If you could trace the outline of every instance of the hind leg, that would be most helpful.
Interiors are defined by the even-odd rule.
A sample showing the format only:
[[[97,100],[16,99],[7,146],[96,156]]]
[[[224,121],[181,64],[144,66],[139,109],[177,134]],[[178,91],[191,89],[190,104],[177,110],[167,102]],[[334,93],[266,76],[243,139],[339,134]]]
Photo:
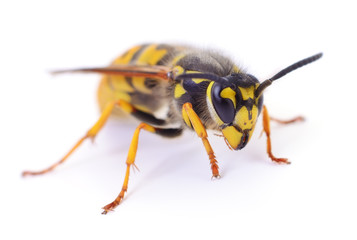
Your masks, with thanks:
[[[270,119],[266,106],[263,106],[263,130],[266,134],[267,138],[267,151],[268,155],[271,159],[271,160],[275,162],[280,163],[290,164],[290,163],[287,158],[279,158],[275,157],[272,153],[271,141],[270,136]]]
[[[87,132],[84,136],[77,141],[77,142],[62,159],[48,167],[42,170],[38,171],[25,171],[21,174],[24,176],[33,175],[39,175],[47,173],[53,170],[60,165],[65,162],[68,158],[86,139],[90,139],[94,140],[95,137],[102,128],[108,119],[112,112],[115,107],[119,107],[126,112],[135,116],[138,115],[140,116],[143,115],[147,117],[146,114],[136,109],[129,103],[123,100],[117,100],[111,102],[107,104],[102,113],[100,117],[97,121]],[[155,121],[155,119],[152,115],[151,120]]]

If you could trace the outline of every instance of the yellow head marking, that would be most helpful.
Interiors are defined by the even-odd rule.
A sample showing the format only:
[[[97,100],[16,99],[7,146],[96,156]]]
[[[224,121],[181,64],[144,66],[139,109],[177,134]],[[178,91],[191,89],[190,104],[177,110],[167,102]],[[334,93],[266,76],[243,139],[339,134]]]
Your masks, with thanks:
[[[228,88],[223,89],[220,94],[221,97],[229,99],[233,102],[235,108],[236,106],[236,92],[232,89],[230,87],[226,87]]]
[[[239,132],[236,128],[232,126],[225,127],[222,131],[223,134],[226,139],[231,147],[236,150],[241,142],[241,139],[243,135],[243,133]]]
[[[254,105],[253,104],[252,110],[249,111],[244,105],[237,113],[235,117],[235,123],[243,130],[248,129],[252,129],[255,125],[256,120],[258,116],[258,108]]]
[[[238,87],[242,95],[243,99],[244,100],[248,100],[249,98],[254,99],[255,97],[254,98],[255,87],[253,86],[251,86],[246,88],[240,87]]]

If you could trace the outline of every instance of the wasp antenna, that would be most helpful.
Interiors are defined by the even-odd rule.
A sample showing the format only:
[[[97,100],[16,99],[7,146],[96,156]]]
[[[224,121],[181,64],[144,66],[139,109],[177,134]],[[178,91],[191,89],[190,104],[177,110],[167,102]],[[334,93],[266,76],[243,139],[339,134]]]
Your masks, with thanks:
[[[269,79],[266,80],[261,83],[257,89],[256,88],[255,95],[256,97],[260,96],[264,89],[268,87],[268,86],[272,84],[272,82],[278,79],[295,70],[301,67],[311,63],[321,58],[323,54],[324,53],[319,53],[317,54],[299,61],[285,68],[279,72]]]
[[[324,54],[321,53],[317,54],[299,61],[293,64],[282,70],[276,74],[271,78],[268,80],[272,81],[276,80],[293,71],[299,68],[315,61],[322,57],[322,55]]]
[[[261,83],[255,91],[255,96],[256,98],[260,96],[261,94],[265,89],[266,88],[272,84],[272,81],[268,79]]]

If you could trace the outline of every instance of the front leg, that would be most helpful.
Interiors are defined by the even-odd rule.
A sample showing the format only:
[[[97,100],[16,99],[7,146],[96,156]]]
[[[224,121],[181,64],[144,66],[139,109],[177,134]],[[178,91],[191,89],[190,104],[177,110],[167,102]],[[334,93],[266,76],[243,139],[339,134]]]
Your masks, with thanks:
[[[206,130],[197,114],[196,113],[193,109],[191,103],[184,103],[182,107],[182,114],[185,121],[186,122],[187,122],[189,126],[191,125],[197,134],[202,140],[204,146],[209,157],[211,166],[212,173],[212,177],[216,178],[220,177],[216,158],[215,157],[214,152],[207,138],[208,136]]]
[[[290,164],[290,163],[287,158],[276,158],[272,153],[271,145],[270,132],[270,118],[267,110],[265,104],[263,107],[263,127],[265,134],[266,132],[267,140],[267,152],[272,161],[279,163],[281,163]]]

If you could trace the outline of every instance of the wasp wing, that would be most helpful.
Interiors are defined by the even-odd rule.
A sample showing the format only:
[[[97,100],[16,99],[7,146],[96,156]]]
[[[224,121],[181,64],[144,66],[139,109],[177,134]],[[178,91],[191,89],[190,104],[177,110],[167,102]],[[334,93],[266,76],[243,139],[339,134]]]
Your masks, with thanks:
[[[108,75],[117,75],[127,77],[138,77],[153,78],[165,80],[169,80],[171,77],[171,69],[170,67],[154,65],[152,66],[148,65],[144,66],[132,65],[115,65],[106,67],[82,68],[65,70],[52,71],[51,73],[57,75],[55,74],[70,73],[98,73]]]

